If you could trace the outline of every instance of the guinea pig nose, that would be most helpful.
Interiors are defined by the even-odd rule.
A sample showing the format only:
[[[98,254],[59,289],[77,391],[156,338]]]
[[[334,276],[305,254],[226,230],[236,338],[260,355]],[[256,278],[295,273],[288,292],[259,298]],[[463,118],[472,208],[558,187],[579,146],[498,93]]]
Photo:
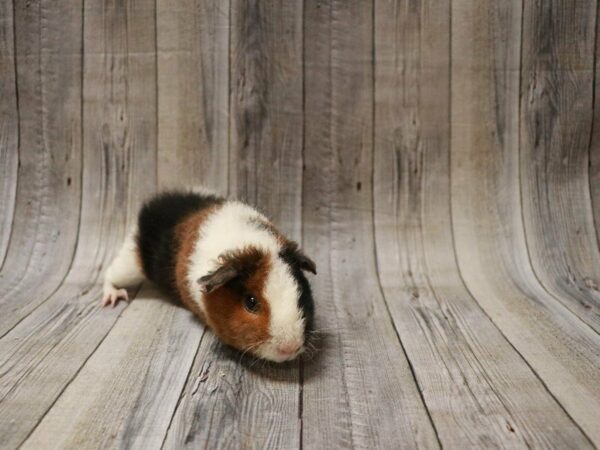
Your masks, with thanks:
[[[286,344],[282,344],[277,346],[277,350],[280,354],[285,355],[291,355],[295,353],[300,349],[301,345],[300,343],[300,345],[296,343],[288,343]]]

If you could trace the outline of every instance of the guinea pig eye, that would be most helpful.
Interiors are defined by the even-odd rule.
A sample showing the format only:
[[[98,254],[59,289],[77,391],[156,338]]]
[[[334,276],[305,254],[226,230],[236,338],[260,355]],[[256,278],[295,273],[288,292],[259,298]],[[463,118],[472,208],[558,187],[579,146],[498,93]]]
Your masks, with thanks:
[[[247,295],[244,299],[244,306],[246,310],[252,313],[256,313],[258,311],[259,307],[259,303],[257,299],[255,297],[251,295]]]

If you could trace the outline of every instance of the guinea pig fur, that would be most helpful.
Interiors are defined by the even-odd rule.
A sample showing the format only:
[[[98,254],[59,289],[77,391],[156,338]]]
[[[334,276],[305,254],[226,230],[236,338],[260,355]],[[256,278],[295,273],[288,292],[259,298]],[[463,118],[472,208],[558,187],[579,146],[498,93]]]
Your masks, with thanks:
[[[303,271],[317,272],[315,263],[302,252],[296,243],[284,237],[265,216],[249,205],[207,193],[189,192],[166,192],[153,197],[141,209],[136,227],[129,235],[105,274],[103,305],[114,305],[120,299],[127,299],[127,292],[124,288],[136,285],[145,279],[151,280],[172,297],[178,300],[209,326],[222,341],[235,348],[265,359],[280,362],[293,359],[303,352],[313,321],[314,307],[311,289]]]

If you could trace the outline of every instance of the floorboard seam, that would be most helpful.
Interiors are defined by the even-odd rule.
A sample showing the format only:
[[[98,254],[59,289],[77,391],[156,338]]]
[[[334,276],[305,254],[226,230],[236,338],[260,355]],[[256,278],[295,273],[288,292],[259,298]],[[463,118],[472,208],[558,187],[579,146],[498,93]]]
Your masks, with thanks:
[[[373,34],[372,45],[372,96],[373,100],[372,109],[372,129],[371,176],[371,222],[373,249],[373,255],[377,285],[381,296],[389,319],[409,369],[415,384],[416,389],[433,431],[437,442],[440,449],[443,448],[439,434],[426,402],[413,365],[407,353],[395,323],[393,319],[389,305],[381,283],[377,246],[375,216],[375,165],[376,105],[376,50],[375,27],[375,2],[373,2],[372,29]]]
[[[35,425],[27,434],[17,447],[18,448],[22,447],[26,442],[30,438],[49,412],[59,400],[71,384],[76,378],[96,352],[110,333],[127,307],[125,307],[119,314],[119,315],[103,337],[99,341],[94,348],[82,362],[80,366],[57,394],[53,401],[48,406],[43,414],[41,414]],[[141,284],[132,297],[128,304],[135,299],[141,290]],[[57,343],[49,352],[53,350],[59,343]]]
[[[522,144],[521,133],[522,100],[523,94],[522,90],[523,74],[523,47],[524,37],[523,37],[524,23],[525,1],[521,2],[521,34],[520,45],[519,74],[518,123],[517,167],[518,176],[517,181],[519,193],[520,213],[520,220],[527,257],[527,261],[535,280],[542,290],[568,313],[572,315],[592,330],[595,334],[600,334],[598,330],[595,329],[578,314],[570,309],[565,303],[563,303],[557,295],[549,291],[545,284],[541,280],[534,265],[529,246],[529,241],[524,213],[524,201],[522,183],[521,156]]]
[[[202,344],[204,338],[207,332],[206,330],[206,326],[204,326],[204,329],[199,341],[193,358],[192,359],[186,378],[179,396],[170,418],[169,423],[165,432],[160,448],[163,449],[172,426],[174,418],[179,408],[181,402],[185,394],[186,387],[190,382],[190,377],[197,357]]]
[[[598,234],[597,224],[595,218],[596,214],[595,213],[593,197],[591,173],[592,165],[593,138],[595,129],[596,115],[596,83],[597,71],[596,67],[597,61],[598,33],[598,16],[600,9],[600,1],[596,1],[596,12],[595,33],[592,68],[592,96],[591,103],[592,115],[588,148],[588,185],[590,200],[590,208],[592,215],[592,226],[593,224],[596,240],[596,247],[600,252],[600,237]]]
[[[305,52],[305,40],[306,32],[305,28],[306,2],[302,1],[302,11],[301,15],[302,23],[301,29],[302,33],[301,68],[302,77],[301,81],[302,101],[301,99],[302,115],[301,152],[300,200],[300,243],[302,247],[305,243],[304,234],[304,185],[305,163],[306,119],[306,93],[305,82],[306,78],[305,63],[306,59]],[[299,449],[302,450],[304,446],[303,439],[304,428],[303,423],[304,406],[303,402],[304,390],[304,366],[302,357],[299,362],[298,372],[299,380],[298,407],[299,431]]]
[[[540,382],[550,396],[590,443],[594,445],[591,439],[569,413],[549,388],[543,379],[531,365],[524,356],[504,333],[502,329],[480,304],[476,297],[470,289],[464,278],[461,268],[458,262],[458,255],[455,237],[451,190],[452,188],[452,151],[448,151],[449,168],[448,175],[449,187],[448,192],[450,192],[449,201],[449,208],[451,221],[450,228],[455,263],[460,280],[468,293],[475,301],[475,303],[483,313],[494,325],[498,331],[524,362],[534,375]],[[519,197],[521,205],[521,223],[524,228],[522,201],[522,191],[520,181],[520,132],[521,120],[519,120],[519,144],[518,149],[519,153],[518,168],[518,173]],[[522,70],[523,38],[523,21],[524,3],[522,3],[521,20],[520,64]],[[519,80],[519,102],[518,106],[520,119],[521,113],[521,88],[522,78],[520,75]],[[452,95],[450,90],[450,100],[449,117],[451,117],[452,109]],[[452,63],[450,63],[450,81],[452,72]],[[450,129],[450,147],[452,142],[451,135],[451,126]],[[529,251],[527,247],[527,254],[529,259]],[[529,296],[522,293],[525,297],[529,298]],[[544,291],[546,289],[539,283]]]
[[[17,119],[17,170],[15,183],[13,209],[10,227],[10,232],[6,243],[5,252],[0,263],[0,272],[2,269],[7,259],[9,249],[12,239],[14,231],[14,224],[16,215],[16,211],[19,183],[20,154],[21,134],[21,118],[19,102],[18,66],[16,22],[16,11],[15,6],[16,0],[12,0],[13,10],[13,59],[15,83],[15,95]]]

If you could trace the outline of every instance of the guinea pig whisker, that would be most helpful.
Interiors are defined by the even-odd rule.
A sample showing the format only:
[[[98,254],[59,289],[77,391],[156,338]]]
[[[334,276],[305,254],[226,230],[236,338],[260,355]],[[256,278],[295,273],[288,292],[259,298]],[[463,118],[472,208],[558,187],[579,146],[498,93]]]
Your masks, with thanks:
[[[242,360],[245,355],[252,350],[263,344],[264,344],[265,341],[263,340],[250,345],[245,348],[242,353],[241,353],[239,362],[241,363]]]

